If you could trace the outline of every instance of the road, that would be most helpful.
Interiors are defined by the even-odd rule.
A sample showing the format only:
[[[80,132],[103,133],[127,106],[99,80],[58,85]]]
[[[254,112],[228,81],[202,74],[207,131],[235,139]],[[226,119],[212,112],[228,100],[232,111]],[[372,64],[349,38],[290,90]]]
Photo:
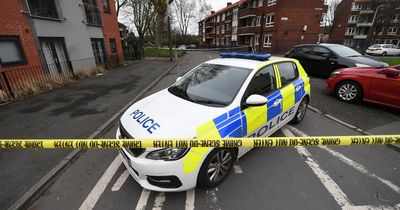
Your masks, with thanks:
[[[400,209],[400,154],[397,148],[379,145],[371,146],[361,145],[360,146],[265,148],[254,149],[241,158],[226,181],[216,188],[211,189],[197,188],[186,192],[172,193],[150,192],[142,189],[126,171],[115,150],[90,150],[84,153],[29,209],[181,209]],[[385,132],[390,133],[398,133],[400,112],[369,104],[343,104],[326,93],[323,80],[312,77],[312,105],[323,112],[368,131],[375,133]],[[303,122],[295,126],[285,126],[273,136],[332,135],[361,135],[356,131],[309,109]],[[176,78],[194,66],[218,55],[208,52],[189,52],[183,61],[152,89],[146,95],[153,93],[166,87],[174,82]],[[116,126],[114,126],[102,137],[114,138]]]

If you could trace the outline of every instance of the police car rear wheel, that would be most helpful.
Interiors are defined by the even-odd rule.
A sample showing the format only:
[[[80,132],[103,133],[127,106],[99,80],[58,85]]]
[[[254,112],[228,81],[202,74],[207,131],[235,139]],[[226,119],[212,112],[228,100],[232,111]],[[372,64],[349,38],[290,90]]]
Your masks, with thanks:
[[[212,150],[210,154],[208,155],[201,168],[199,174],[198,181],[201,186],[208,187],[214,187],[218,185],[224,181],[229,174],[229,173],[232,168],[235,157],[233,150],[225,148],[221,149],[216,149]]]
[[[306,96],[300,103],[295,116],[291,122],[291,123],[296,124],[300,123],[303,119],[306,113],[309,101],[309,100]]]

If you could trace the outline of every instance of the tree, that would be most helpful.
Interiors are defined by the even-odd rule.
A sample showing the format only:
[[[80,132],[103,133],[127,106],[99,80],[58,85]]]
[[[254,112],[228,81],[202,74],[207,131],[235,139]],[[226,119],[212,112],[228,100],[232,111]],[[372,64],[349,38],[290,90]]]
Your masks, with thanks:
[[[205,1],[207,0],[200,0],[196,1],[198,2],[198,11],[197,11],[199,15],[199,20],[202,20],[203,19],[210,14],[211,9],[212,11],[212,6]]]
[[[115,0],[116,9],[117,17],[119,16],[120,9],[125,6],[128,1],[129,0]]]
[[[175,0],[172,5],[172,11],[175,16],[175,19],[178,24],[178,27],[181,33],[184,37],[187,35],[189,26],[192,22],[195,17],[195,13],[194,13],[196,6],[196,5],[195,1],[191,0]]]
[[[153,4],[155,10],[156,18],[155,37],[155,46],[158,47],[162,47],[162,35],[164,28],[164,24],[168,6],[168,3],[172,2],[172,1],[168,2],[168,0],[151,0],[151,1]]]
[[[336,10],[341,1],[342,0],[331,0],[328,6],[327,12],[324,19],[325,32],[330,35],[332,32],[333,26],[332,28],[335,19],[335,12],[337,13],[337,10]],[[336,14],[337,15],[339,14]]]
[[[125,6],[123,11],[124,15],[124,18],[131,22],[135,25],[136,30],[140,39],[143,40],[146,34],[149,30],[151,24],[150,24],[155,12],[154,13],[154,8],[152,3],[151,0],[128,0]]]

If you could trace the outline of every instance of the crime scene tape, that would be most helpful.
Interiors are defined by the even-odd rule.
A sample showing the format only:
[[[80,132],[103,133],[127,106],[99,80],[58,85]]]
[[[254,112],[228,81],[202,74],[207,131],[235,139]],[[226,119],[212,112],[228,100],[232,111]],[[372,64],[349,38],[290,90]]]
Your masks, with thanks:
[[[297,137],[268,137],[246,138],[193,139],[187,138],[161,139],[0,139],[0,149],[21,149],[25,148],[40,149],[70,149],[81,148],[85,149],[98,148],[168,148],[208,147],[267,147],[290,146],[318,146],[341,145],[366,145],[389,144],[400,144],[400,135],[373,135],[369,136],[353,136]]]

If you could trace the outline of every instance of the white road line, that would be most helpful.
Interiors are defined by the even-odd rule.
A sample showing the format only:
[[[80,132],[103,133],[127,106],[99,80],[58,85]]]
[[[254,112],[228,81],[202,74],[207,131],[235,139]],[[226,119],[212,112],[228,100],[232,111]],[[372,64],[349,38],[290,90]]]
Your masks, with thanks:
[[[155,201],[153,206],[153,210],[161,210],[163,206],[166,199],[166,197],[164,193],[163,192],[159,192],[155,199]]]
[[[136,207],[136,210],[144,210],[147,204],[147,201],[149,197],[151,191],[144,189],[143,189],[140,197]]]
[[[117,170],[120,166],[122,162],[120,157],[118,155],[104,173],[90,193],[82,204],[79,209],[82,210],[86,210],[93,209],[97,202]]]
[[[233,167],[234,171],[234,174],[242,174],[243,172],[240,165],[238,160],[234,163]]]
[[[357,206],[342,208],[345,210],[400,210],[400,204],[397,204],[397,205],[393,207],[385,205],[369,205]]]
[[[186,197],[185,210],[194,210],[195,206],[195,189],[191,189],[191,190],[186,191]]]
[[[345,163],[349,165],[357,170],[362,173],[368,176],[376,179],[383,183],[396,192],[400,194],[400,188],[393,183],[378,176],[373,173],[369,172],[365,167],[350,159],[338,152],[334,150],[324,146],[320,146],[318,147],[328,152],[332,155],[336,157]]]
[[[396,192],[400,194],[400,187],[391,182],[380,177],[370,172],[362,165],[352,160],[340,153],[332,149],[325,146],[320,146],[318,147],[328,152],[332,155],[336,157],[343,162],[347,164],[367,176],[374,178],[381,182]],[[288,128],[293,131],[304,137],[308,135],[301,131],[289,125]]]
[[[111,190],[115,192],[115,191],[119,191],[122,186],[125,182],[129,176],[129,171],[127,170],[125,170],[118,179],[113,186]]]
[[[353,207],[353,205],[350,201],[347,196],[341,189],[334,181],[320,166],[316,161],[311,158],[311,155],[306,148],[302,147],[295,147],[295,148],[301,156],[305,157],[305,161],[307,164],[313,171],[320,180],[324,186],[333,197],[337,203],[341,208]],[[281,129],[285,136],[290,137],[296,136],[290,131],[290,130],[285,127]]]

